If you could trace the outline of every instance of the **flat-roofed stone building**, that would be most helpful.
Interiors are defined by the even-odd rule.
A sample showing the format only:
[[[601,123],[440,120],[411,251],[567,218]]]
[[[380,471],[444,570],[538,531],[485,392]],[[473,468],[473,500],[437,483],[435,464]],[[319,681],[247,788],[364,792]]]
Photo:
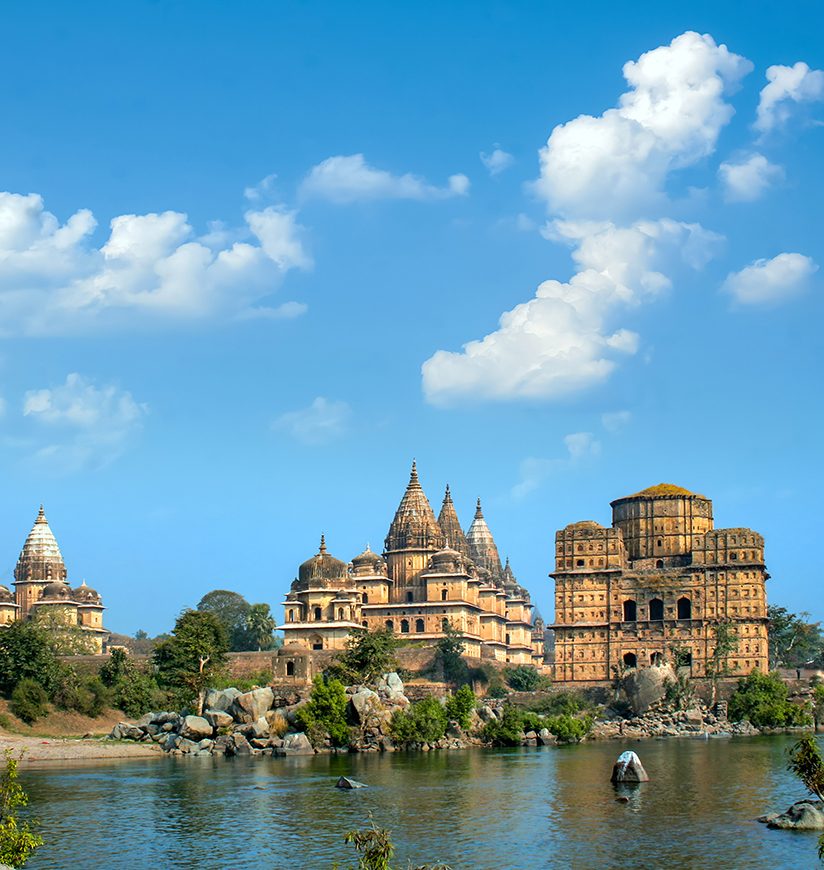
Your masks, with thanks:
[[[572,523],[556,533],[555,570],[554,679],[558,682],[592,682],[609,680],[626,668],[641,667],[676,658],[696,676],[705,676],[714,653],[717,625],[728,622],[737,638],[737,648],[727,659],[731,674],[768,670],[766,579],[763,537],[749,528],[714,529],[711,499],[670,484],[660,484],[612,502],[612,528],[590,521]]]

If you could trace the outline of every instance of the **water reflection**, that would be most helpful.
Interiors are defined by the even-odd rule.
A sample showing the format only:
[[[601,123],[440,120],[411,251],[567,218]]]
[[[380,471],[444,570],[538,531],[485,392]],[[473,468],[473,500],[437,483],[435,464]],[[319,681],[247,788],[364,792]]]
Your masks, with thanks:
[[[765,811],[784,808],[803,794],[785,768],[787,738],[741,740],[617,742],[558,748],[275,759],[161,759],[23,771],[22,778],[31,795],[31,809],[42,821],[47,844],[29,864],[29,868],[110,867],[289,868],[328,870],[335,859],[346,862],[353,854],[341,843],[344,831],[367,824],[370,811],[378,823],[391,829],[398,848],[398,861],[446,861],[458,870],[532,870],[536,868],[694,868],[815,867],[815,836],[768,830],[752,820]],[[637,751],[652,780],[635,788],[618,790],[608,781],[615,757],[628,747]],[[369,783],[369,789],[342,791],[332,787],[341,774]]]

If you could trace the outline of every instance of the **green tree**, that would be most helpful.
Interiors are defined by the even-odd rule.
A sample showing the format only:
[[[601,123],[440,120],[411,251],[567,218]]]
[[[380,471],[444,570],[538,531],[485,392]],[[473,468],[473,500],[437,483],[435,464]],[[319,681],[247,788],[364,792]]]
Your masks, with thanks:
[[[503,708],[501,718],[488,721],[481,730],[480,736],[483,741],[498,746],[513,746],[520,745],[523,739],[524,723],[524,714],[513,706],[506,703]]]
[[[46,631],[34,621],[23,620],[11,624],[0,633],[0,691],[8,698],[18,682],[24,679],[31,679],[41,685],[49,693],[54,692],[61,680],[61,669]]]
[[[549,681],[540,674],[538,670],[534,667],[526,665],[519,665],[515,667],[508,667],[504,669],[504,678],[509,686],[516,691],[527,692],[533,692],[546,687]]]
[[[11,749],[5,749],[5,766],[0,777],[0,862],[15,868],[23,867],[36,849],[43,845],[43,840],[35,831],[33,825],[27,822],[20,823],[17,817],[18,809],[27,805],[29,798],[18,781],[17,761],[13,756]]]
[[[768,643],[770,668],[774,670],[782,667],[789,668],[799,668],[822,662],[824,650],[824,641],[820,623],[809,621],[810,614],[806,612],[796,614],[789,612],[786,608],[770,605],[767,610],[768,622]]]
[[[64,612],[50,608],[38,608],[31,620],[44,630],[55,655],[61,656],[80,655],[90,655],[96,653],[96,644],[89,632],[84,630]]]
[[[299,726],[303,728],[313,746],[322,745],[328,735],[334,745],[341,747],[348,746],[350,739],[350,732],[346,719],[348,700],[344,685],[338,680],[333,678],[326,681],[322,675],[314,677],[313,686],[308,702],[298,709],[296,715]]]
[[[466,682],[468,678],[468,667],[462,656],[465,650],[465,644],[462,632],[454,627],[446,618],[443,622],[444,636],[437,641],[436,648],[436,661],[440,664],[446,681],[455,684]]]
[[[417,743],[434,743],[441,739],[445,734],[448,723],[447,712],[436,698],[426,698],[403,710],[395,711],[390,724],[390,733],[397,742],[406,745]]]
[[[815,796],[820,801],[824,802],[824,762],[817,742],[811,733],[803,736],[789,751],[788,769],[796,775],[811,794]],[[824,834],[818,838],[818,855],[820,860],[824,861]]]
[[[100,677],[105,686],[111,689],[113,704],[132,718],[137,718],[151,709],[158,690],[156,680],[136,666],[124,649],[116,648],[112,650],[109,660],[100,668]]]
[[[446,700],[445,711],[448,719],[456,721],[465,732],[471,727],[471,713],[475,709],[476,699],[474,693],[469,685],[464,685],[455,692],[456,693]]]
[[[170,638],[157,644],[152,656],[160,683],[165,686],[188,693],[190,697],[196,698],[197,713],[202,714],[206,690],[211,679],[225,665],[228,646],[228,639],[225,625],[210,611],[188,610],[183,612],[176,622]]]
[[[730,674],[729,657],[738,647],[739,640],[731,621],[722,619],[713,626],[714,644],[706,664],[706,675],[711,678],[712,692],[712,705],[717,702],[719,679]]]
[[[733,721],[747,720],[756,727],[785,727],[809,724],[810,718],[802,708],[788,700],[788,688],[776,674],[763,674],[755,670],[745,678],[739,680],[738,687],[731,697],[728,706],[728,716]]]
[[[150,635],[144,630],[140,629],[135,632],[134,637],[137,640],[148,640]]]
[[[219,589],[210,592],[203,596],[196,608],[199,611],[213,614],[223,625],[226,631],[229,643],[229,649],[233,651],[246,651],[256,648],[256,643],[249,633],[247,627],[247,621],[251,606],[241,594],[232,591]]]
[[[273,633],[277,623],[271,614],[269,605],[265,603],[252,604],[246,618],[246,631],[249,637],[256,643],[258,651],[271,649],[273,641]]]
[[[398,640],[392,632],[384,629],[379,629],[372,631],[363,631],[352,634],[347,640],[347,647],[332,663],[328,670],[329,674],[349,685],[373,683],[384,674],[398,670],[398,663],[395,655],[398,645]]]
[[[41,685],[32,679],[24,678],[18,682],[11,695],[10,709],[13,714],[23,721],[30,725],[47,714],[48,710],[48,697]]]

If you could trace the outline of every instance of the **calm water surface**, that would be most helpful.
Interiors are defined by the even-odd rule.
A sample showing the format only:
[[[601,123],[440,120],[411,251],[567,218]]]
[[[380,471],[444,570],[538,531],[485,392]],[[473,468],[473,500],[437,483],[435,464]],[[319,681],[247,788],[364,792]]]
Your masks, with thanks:
[[[378,824],[390,828],[398,848],[398,863],[444,861],[457,870],[535,870],[547,868],[816,868],[816,836],[812,833],[772,831],[753,820],[765,811],[782,810],[805,794],[784,767],[791,738],[766,738],[593,743],[575,747],[272,759],[176,758],[26,769],[21,778],[31,797],[31,812],[40,818],[47,843],[27,866],[32,870],[47,868],[230,868],[330,870],[334,859],[348,867],[355,852],[341,842],[344,831],[367,824],[370,811]],[[626,748],[637,750],[652,780],[630,792],[630,803],[619,803],[608,780],[614,759]],[[350,775],[369,784],[369,789],[341,791],[331,787],[339,775]]]

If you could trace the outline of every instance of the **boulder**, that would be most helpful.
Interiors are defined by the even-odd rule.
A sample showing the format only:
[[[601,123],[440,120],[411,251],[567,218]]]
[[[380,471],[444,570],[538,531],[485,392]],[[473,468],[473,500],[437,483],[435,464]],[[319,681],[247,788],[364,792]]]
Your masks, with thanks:
[[[154,723],[156,718],[158,714],[151,712],[145,714],[137,721],[136,725],[139,727],[147,726]]]
[[[235,688],[229,688],[222,690],[211,689],[207,693],[205,699],[204,707],[215,710],[220,710],[227,711],[235,699],[241,694],[239,690]]]
[[[229,710],[237,721],[251,723],[264,716],[272,707],[274,699],[274,693],[269,687],[256,689],[237,695],[231,705]]]
[[[785,813],[773,814],[759,818],[759,821],[764,822],[771,828],[803,830],[824,830],[824,802],[812,799],[806,799],[794,803]]]
[[[541,728],[537,735],[537,742],[542,745],[553,745],[556,741],[554,735],[546,728]]]
[[[631,751],[626,751],[619,756],[613,768],[611,779],[612,783],[637,783],[649,781],[649,777],[636,753]]]
[[[314,750],[305,733],[300,732],[288,734],[284,737],[283,744],[277,751],[279,755],[289,756],[296,755],[314,755]]]
[[[232,736],[232,744],[233,754],[238,755],[250,755],[252,750],[251,746],[247,740],[242,734],[234,733]]]
[[[198,751],[198,743],[189,739],[181,738],[177,744],[177,749],[185,754],[192,754]]]
[[[704,714],[700,709],[693,708],[684,712],[684,721],[689,725],[701,727],[704,723]]]
[[[380,700],[377,693],[367,688],[363,687],[358,689],[358,691],[351,695],[349,702],[349,710],[350,718],[353,724],[365,725],[372,716],[381,710]]]
[[[335,787],[341,789],[359,789],[368,787],[366,784],[344,776],[342,776],[336,781]]]
[[[204,738],[211,738],[213,731],[212,724],[203,717],[191,715],[184,717],[179,733],[182,737],[198,741]]]
[[[495,720],[497,718],[494,712],[490,706],[484,705],[478,710],[478,714],[480,718],[483,722],[487,722]]]
[[[204,713],[204,717],[215,729],[220,728],[227,728],[231,726],[234,721],[232,716],[223,710],[208,709]]]
[[[269,723],[265,717],[261,717],[251,724],[247,737],[253,737],[259,739],[263,738],[268,739],[270,733],[269,728]]]
[[[634,715],[641,715],[665,698],[667,682],[675,682],[676,676],[670,664],[662,664],[630,671],[623,679],[622,685]]]
[[[376,688],[379,695],[383,698],[390,701],[400,700],[401,698],[405,699],[403,682],[396,672],[391,672],[383,675],[378,681]]]

